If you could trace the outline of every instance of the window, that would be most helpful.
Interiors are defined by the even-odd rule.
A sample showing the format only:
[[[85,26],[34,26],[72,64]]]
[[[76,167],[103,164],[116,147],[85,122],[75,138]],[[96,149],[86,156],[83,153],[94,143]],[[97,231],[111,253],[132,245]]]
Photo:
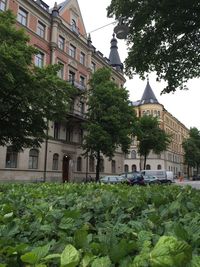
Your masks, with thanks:
[[[72,142],[73,140],[73,128],[71,127],[66,127],[66,141],[68,142]]]
[[[95,170],[95,160],[93,156],[90,156],[89,159],[89,172],[94,172]]]
[[[104,160],[101,156],[99,170],[100,172],[104,172]]]
[[[85,110],[85,106],[84,102],[81,101],[80,104],[80,113],[83,114],[84,114]]]
[[[71,71],[69,71],[69,81],[73,84],[75,80],[75,73]]]
[[[76,20],[74,19],[72,19],[71,28],[72,31],[78,35],[79,35],[79,30],[76,24]]]
[[[58,76],[60,79],[64,79],[64,64],[63,64],[60,62],[58,62],[59,66],[60,66],[60,70],[58,72]]]
[[[91,64],[92,73],[94,73],[96,70],[96,65],[93,61]]]
[[[163,168],[162,167],[159,163],[159,165],[157,165],[157,169],[159,170]]]
[[[82,159],[83,158],[79,157],[77,159],[77,171],[82,171]]]
[[[17,152],[14,151],[12,147],[13,146],[9,146],[8,148],[7,146],[6,161],[6,168],[17,168]]]
[[[136,159],[136,152],[137,151],[133,150],[131,152],[131,157],[132,159]]]
[[[116,173],[116,164],[115,160],[112,160],[111,163],[111,169],[112,173]]]
[[[62,36],[59,36],[58,41],[58,47],[62,50],[64,50],[65,40]]]
[[[28,14],[28,12],[22,8],[19,8],[17,20],[18,20],[18,22],[25,26],[27,26]]]
[[[85,55],[82,51],[80,54],[80,63],[84,65],[85,65]]]
[[[54,139],[59,139],[60,137],[60,124],[56,122],[54,124]]]
[[[38,21],[37,29],[37,33],[40,37],[45,38],[45,31],[46,27],[42,22]]]
[[[0,11],[5,11],[6,7],[6,2],[5,1],[7,0],[0,0]]]
[[[148,163],[146,166],[146,170],[150,170],[151,168],[151,167]]]
[[[136,172],[137,171],[137,167],[134,163],[132,166],[132,172]]]
[[[56,152],[53,156],[53,160],[52,169],[54,170],[58,170],[58,164],[59,156]]]
[[[38,167],[38,161],[39,153],[37,149],[31,149],[29,153],[29,169],[37,169]]]
[[[85,85],[85,77],[81,76],[80,77],[80,85],[84,87]]]
[[[78,140],[79,144],[82,144],[83,140],[83,129],[80,129],[78,133]]]
[[[129,167],[126,163],[124,166],[124,172],[129,172]]]
[[[35,66],[42,68],[44,65],[44,54],[41,52],[40,52],[36,55],[35,56]]]
[[[76,57],[76,47],[71,44],[70,43],[69,51],[69,55],[74,58]]]

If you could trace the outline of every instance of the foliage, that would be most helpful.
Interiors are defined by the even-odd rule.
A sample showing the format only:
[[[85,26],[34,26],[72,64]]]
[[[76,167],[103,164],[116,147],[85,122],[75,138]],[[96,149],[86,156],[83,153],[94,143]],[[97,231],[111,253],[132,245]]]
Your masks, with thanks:
[[[189,132],[189,137],[183,141],[183,147],[185,152],[184,156],[185,162],[189,165],[187,166],[196,167],[197,169],[197,174],[198,172],[198,166],[199,168],[200,162],[200,133],[198,129],[194,127],[195,128],[191,128]]]
[[[85,152],[97,157],[96,180],[99,180],[99,169],[100,155],[101,153],[107,157],[112,158],[117,148],[120,146],[123,152],[127,152],[131,142],[131,136],[136,118],[135,113],[128,99],[128,92],[123,88],[119,88],[115,82],[111,80],[111,70],[103,68],[96,71],[93,75],[89,83],[91,88],[89,93],[88,104],[87,121],[85,124],[86,134],[84,138],[83,147]]]
[[[200,77],[200,53],[199,46],[200,16],[199,18],[200,9],[199,0],[194,0],[190,1],[168,0],[163,1],[147,0],[138,1],[136,0],[127,0],[123,1],[117,0],[112,0],[108,10],[109,17],[114,16],[118,19],[122,17],[125,23],[129,28],[129,34],[127,40],[129,47],[128,57],[125,61],[127,75],[131,76],[136,72],[143,78],[145,72],[150,72],[155,71],[158,77],[158,80],[163,79],[169,83],[163,91],[168,93],[177,89],[184,89],[188,79]]]
[[[200,199],[199,191],[188,187],[181,187],[174,185],[169,186],[139,187],[130,187],[123,185],[75,184],[9,184],[0,184],[0,195],[1,199],[0,206],[0,266],[13,267],[29,266],[46,267],[62,266],[69,267],[94,267],[98,266],[109,267],[115,266],[124,267],[154,267],[162,266],[172,267],[198,267],[199,261],[200,228],[199,230],[200,210],[199,203]]]
[[[167,147],[170,142],[170,136],[163,131],[159,126],[159,122],[157,118],[155,117],[145,115],[139,118],[137,124],[136,131],[137,139],[139,142],[138,147],[138,151],[141,156],[144,156],[144,170],[146,166],[146,160],[151,150],[155,153],[159,154],[163,151],[165,151]]]
[[[33,66],[32,62],[33,56],[39,52],[36,49],[28,44],[29,39],[22,29],[16,29],[15,24],[15,18],[9,10],[5,12],[0,12],[0,78],[1,76],[0,93],[0,145],[12,144],[14,149],[18,150],[25,147],[39,146],[46,136],[46,131],[48,127],[47,120],[53,120],[64,119],[69,103],[69,98],[74,91],[66,82],[57,77],[59,66],[49,66],[41,69]]]

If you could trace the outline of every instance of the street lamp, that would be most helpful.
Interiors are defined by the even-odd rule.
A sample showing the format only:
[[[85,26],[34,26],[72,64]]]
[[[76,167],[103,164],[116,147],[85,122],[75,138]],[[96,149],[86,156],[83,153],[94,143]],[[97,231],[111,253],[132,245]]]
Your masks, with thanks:
[[[120,18],[118,24],[114,29],[114,33],[115,33],[117,38],[120,39],[126,39],[128,34],[129,30],[128,26],[124,24],[123,19],[124,18]]]

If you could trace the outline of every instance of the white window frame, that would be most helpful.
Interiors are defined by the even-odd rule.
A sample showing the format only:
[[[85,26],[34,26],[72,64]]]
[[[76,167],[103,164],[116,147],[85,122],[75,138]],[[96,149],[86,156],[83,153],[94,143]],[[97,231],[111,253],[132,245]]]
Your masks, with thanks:
[[[24,8],[20,7],[19,8],[17,17],[17,21],[21,24],[25,26],[27,26],[28,22],[28,13]]]
[[[60,35],[58,37],[58,48],[64,51],[65,47],[65,38]]]
[[[45,38],[46,30],[46,25],[40,21],[38,21],[37,28],[37,33],[40,37]]]
[[[35,66],[39,67],[40,68],[44,67],[44,63],[45,55],[44,53],[40,51],[39,53],[35,55]]]
[[[0,0],[0,11],[5,11],[6,9],[6,0]]]

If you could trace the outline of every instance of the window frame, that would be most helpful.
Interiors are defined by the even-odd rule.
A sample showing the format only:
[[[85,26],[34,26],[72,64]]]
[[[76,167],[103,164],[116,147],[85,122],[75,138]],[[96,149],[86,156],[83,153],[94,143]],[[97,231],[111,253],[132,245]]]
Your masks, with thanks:
[[[70,56],[75,59],[76,57],[76,47],[74,45],[70,44],[69,49],[69,56]]]
[[[35,65],[36,67],[43,68],[44,67],[45,55],[43,52],[39,51],[38,54],[35,55],[35,61],[34,59]]]
[[[42,22],[39,20],[38,19],[37,29],[37,33],[40,37],[45,39],[46,33],[46,25]]]
[[[81,52],[80,55],[80,63],[85,66],[85,53]]]
[[[59,154],[58,153],[54,153],[53,156],[52,166],[52,170],[58,170],[59,158]]]
[[[38,169],[39,157],[39,152],[38,150],[33,148],[34,149],[30,149],[29,154],[28,170],[29,169]]]
[[[17,21],[24,26],[27,26],[28,24],[28,10],[27,12],[24,8],[20,7],[19,6],[17,17]]]
[[[0,11],[5,11],[6,9],[6,0],[0,0]]]
[[[58,48],[62,50],[63,52],[65,48],[65,38],[60,35],[58,37]]]
[[[8,146],[7,149],[6,153],[6,157],[5,168],[17,168],[18,158],[18,154],[17,152],[13,150],[12,146]]]

